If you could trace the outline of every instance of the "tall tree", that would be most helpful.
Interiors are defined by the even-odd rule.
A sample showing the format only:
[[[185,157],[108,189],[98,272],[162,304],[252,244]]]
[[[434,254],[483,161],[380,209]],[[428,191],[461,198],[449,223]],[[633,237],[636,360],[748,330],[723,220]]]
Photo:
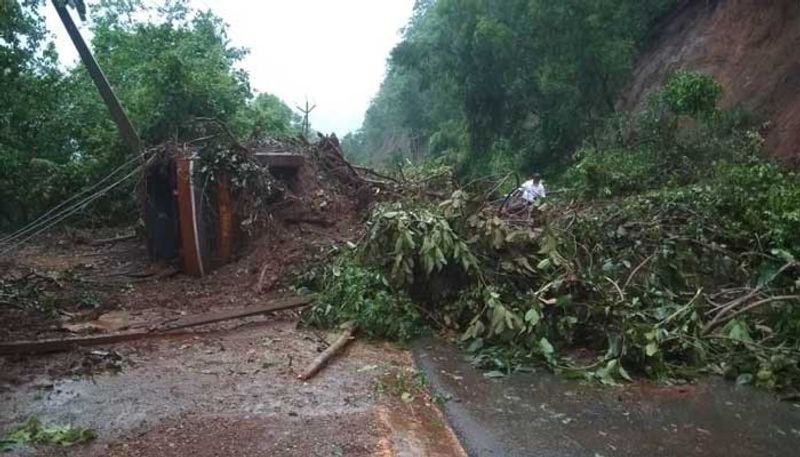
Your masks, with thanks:
[[[557,167],[567,163],[573,149],[613,112],[617,94],[628,79],[637,50],[647,37],[648,24],[674,4],[675,0],[567,0],[556,2],[541,0],[429,0],[418,3],[401,42],[392,52],[386,79],[367,114],[361,133],[369,139],[380,135],[368,132],[371,125],[387,124],[385,132],[409,130],[424,132],[429,152],[444,151],[462,164],[465,171],[480,170],[499,158],[507,156],[512,166],[527,168]],[[398,77],[416,80],[409,86],[422,101],[422,107],[382,101],[391,98]],[[403,100],[414,101],[415,97],[405,93]]]

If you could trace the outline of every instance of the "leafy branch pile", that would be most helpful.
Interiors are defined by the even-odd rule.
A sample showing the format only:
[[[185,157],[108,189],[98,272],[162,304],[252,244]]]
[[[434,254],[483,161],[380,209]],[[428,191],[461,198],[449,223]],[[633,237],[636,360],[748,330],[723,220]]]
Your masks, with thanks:
[[[442,330],[456,332],[481,365],[508,372],[536,360],[565,375],[616,383],[638,375],[663,380],[688,379],[703,371],[772,389],[796,389],[800,384],[800,218],[796,205],[800,198],[800,177],[757,157],[761,136],[741,122],[730,124],[730,114],[701,108],[709,103],[690,99],[697,93],[717,99],[710,81],[700,81],[700,91],[680,76],[636,122],[658,127],[645,132],[636,127],[611,131],[607,143],[582,151],[579,161],[560,181],[573,187],[535,211],[532,222],[506,219],[488,202],[486,189],[453,188],[447,200],[401,199],[375,207],[359,245],[340,250],[331,267],[308,277],[311,287],[321,291],[320,301],[307,315],[308,323],[329,325],[353,319],[371,335],[405,339],[421,331],[420,319]],[[644,168],[659,166],[662,173],[646,187],[633,180]],[[685,111],[669,108],[670,91],[689,91],[677,106],[702,107]],[[389,330],[403,319],[414,332]],[[663,162],[680,166],[662,167]]]
[[[251,237],[267,220],[266,210],[269,204],[279,199],[283,194],[284,190],[270,173],[268,168],[259,162],[251,149],[241,143],[226,123],[216,118],[195,118],[190,122],[191,128],[199,138],[191,143],[198,153],[199,161],[194,178],[204,197],[211,203],[208,208],[217,208],[219,184],[225,183],[229,188],[234,206],[234,212],[242,217],[241,228]]]

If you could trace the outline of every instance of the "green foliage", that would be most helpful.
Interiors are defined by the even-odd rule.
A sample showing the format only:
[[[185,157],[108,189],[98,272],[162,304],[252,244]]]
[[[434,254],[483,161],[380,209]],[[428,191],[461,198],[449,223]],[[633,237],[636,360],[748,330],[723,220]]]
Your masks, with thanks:
[[[406,211],[400,204],[377,208],[370,220],[369,233],[364,252],[365,258],[381,259],[377,266],[389,272],[389,276],[394,284],[399,287],[409,286],[420,280],[427,280],[436,275],[449,275],[468,274],[477,267],[477,260],[463,239],[459,237],[441,213],[434,210],[418,209],[414,211]]]
[[[44,426],[39,419],[35,417],[31,417],[23,424],[13,430],[5,437],[0,442],[0,447],[4,450],[11,450],[16,445],[53,445],[65,447],[88,443],[94,440],[97,436],[95,431],[88,428],[76,427],[69,425],[56,425]]]
[[[212,118],[229,126],[236,136],[257,141],[270,136],[291,136],[295,134],[297,118],[285,104],[270,94],[260,94],[253,99],[247,75],[236,66],[246,54],[246,50],[231,46],[225,23],[211,13],[194,11],[186,0],[179,0],[156,5],[135,1],[105,1],[92,6],[92,50],[147,147],[170,140],[191,142],[203,136],[206,127],[197,122],[195,118]],[[44,2],[2,0],[3,42],[0,46],[0,62],[6,71],[0,72],[0,203],[0,231],[21,225],[103,177],[129,159],[132,152],[126,149],[97,91],[83,66],[79,64],[64,71],[59,68],[53,46],[48,41],[40,11]],[[137,214],[132,197],[134,183],[128,183],[78,214],[85,221],[128,222]]]
[[[429,324],[458,333],[477,365],[492,369],[487,376],[499,376],[537,361],[566,376],[614,384],[642,375],[661,380],[689,379],[704,371],[771,389],[798,389],[800,382],[800,285],[797,281],[800,253],[800,176],[759,157],[762,138],[745,117],[712,108],[713,117],[699,111],[695,117],[671,112],[659,93],[649,109],[637,116],[613,119],[611,128],[598,134],[595,146],[583,148],[576,164],[558,181],[572,188],[535,211],[534,223],[501,217],[486,201],[487,189],[498,187],[491,179],[484,187],[450,189],[449,198],[437,204],[411,194],[399,202],[378,206],[372,213],[360,250],[360,262],[384,274],[395,292],[407,295],[425,309]],[[431,170],[417,166],[418,178]],[[579,347],[581,358],[570,356]]]
[[[303,315],[304,322],[312,326],[329,327],[348,322],[353,322],[357,325],[359,332],[373,338],[383,338],[400,341],[405,341],[419,335],[423,328],[423,320],[418,310],[408,297],[391,289],[386,278],[380,271],[358,265],[346,255],[337,260],[332,266],[313,273],[311,278],[305,278],[309,286],[320,291],[314,305]]]
[[[671,0],[634,0],[568,1],[511,0],[504,2],[481,0],[439,0],[417,2],[413,16],[404,32],[403,40],[392,52],[387,75],[366,116],[360,135],[358,156],[374,163],[386,161],[387,149],[414,158],[435,156],[445,152],[464,174],[482,174],[499,154],[514,159],[497,163],[518,168],[556,169],[568,164],[572,150],[614,111],[614,101],[629,77],[635,55],[648,38],[651,24],[677,3]]]
[[[683,115],[699,116],[703,115],[707,116],[713,114],[722,94],[722,87],[713,77],[701,73],[686,71],[679,71],[672,75],[666,83],[663,92],[663,98],[668,107],[676,114]]]
[[[431,400],[437,402],[443,402],[446,398],[432,391],[424,372],[410,368],[405,368],[393,367],[388,370],[386,370],[377,384],[375,389],[382,394],[387,394],[400,400],[405,403],[411,403],[418,400],[427,402]]]
[[[264,93],[259,93],[244,112],[242,122],[251,124],[245,128],[255,140],[268,137],[275,138],[288,138],[298,136],[301,132],[301,120],[298,114],[294,113],[291,108],[275,95]]]
[[[665,89],[656,93],[644,111],[630,115],[614,117],[603,129],[593,145],[580,148],[575,155],[575,164],[567,170],[561,178],[561,183],[583,198],[603,198],[639,193],[658,188],[683,186],[714,178],[716,167],[726,164],[748,165],[756,163],[763,141],[755,123],[745,114],[734,110],[719,111],[714,104],[692,114],[678,114],[664,101],[672,97],[668,92],[682,85],[675,82],[683,77],[671,79]],[[710,87],[718,87],[717,82],[705,76],[698,76]],[[687,73],[677,73],[681,75],[696,75]]]

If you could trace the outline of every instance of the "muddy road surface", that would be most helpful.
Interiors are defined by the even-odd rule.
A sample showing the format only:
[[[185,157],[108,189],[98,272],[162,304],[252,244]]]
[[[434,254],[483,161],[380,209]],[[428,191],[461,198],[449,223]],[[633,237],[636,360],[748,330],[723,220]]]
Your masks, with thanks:
[[[7,455],[142,456],[423,456],[463,455],[459,445],[430,397],[419,391],[410,399],[385,385],[392,376],[414,376],[413,363],[408,353],[391,346],[357,342],[316,377],[307,382],[298,381],[297,375],[335,335],[296,329],[296,317],[288,313],[281,316],[251,318],[248,322],[199,334],[154,341],[142,341],[113,347],[121,360],[118,373],[108,372],[77,376],[64,369],[64,359],[81,360],[82,352],[3,361],[1,431],[5,431],[35,415],[45,423],[78,425],[95,429],[100,438],[90,446],[67,449],[19,447]]]

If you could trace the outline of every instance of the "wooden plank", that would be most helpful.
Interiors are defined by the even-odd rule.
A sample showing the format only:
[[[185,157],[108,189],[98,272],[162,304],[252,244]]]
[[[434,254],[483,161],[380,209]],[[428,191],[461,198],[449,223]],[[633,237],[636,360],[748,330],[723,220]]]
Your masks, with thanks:
[[[90,335],[81,337],[0,343],[0,355],[46,353],[67,351],[80,347],[104,345],[143,339],[184,335],[191,332],[176,332],[176,330],[271,312],[303,306],[311,303],[312,299],[307,297],[295,297],[287,299],[271,301],[265,304],[192,316],[170,321],[164,321],[151,325],[152,329],[144,330],[134,330],[126,332],[112,334]]]
[[[139,330],[120,333],[96,335],[61,339],[53,339],[0,343],[0,355],[25,354],[30,354],[60,352],[72,350],[79,347],[112,344],[152,337],[161,337],[167,335],[164,333],[158,333],[145,330]]]
[[[261,314],[269,312],[300,307],[311,303],[312,299],[308,297],[294,297],[294,298],[272,301],[262,305],[258,305],[247,307],[220,311],[182,318],[177,320],[167,321],[160,324],[161,329],[165,329],[172,330],[213,323],[238,318]]]

